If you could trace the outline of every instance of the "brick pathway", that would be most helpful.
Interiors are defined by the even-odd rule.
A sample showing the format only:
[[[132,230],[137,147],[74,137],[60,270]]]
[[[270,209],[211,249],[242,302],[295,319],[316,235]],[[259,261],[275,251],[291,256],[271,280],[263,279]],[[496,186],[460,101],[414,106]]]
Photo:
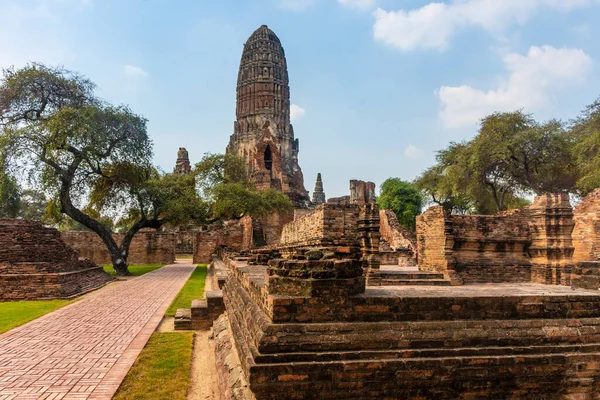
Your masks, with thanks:
[[[82,300],[0,335],[0,400],[16,399],[20,400],[37,399],[110,399],[117,389],[141,350],[161,320],[166,310],[194,269],[193,265],[177,264],[165,267],[129,281],[115,284],[87,296]]]

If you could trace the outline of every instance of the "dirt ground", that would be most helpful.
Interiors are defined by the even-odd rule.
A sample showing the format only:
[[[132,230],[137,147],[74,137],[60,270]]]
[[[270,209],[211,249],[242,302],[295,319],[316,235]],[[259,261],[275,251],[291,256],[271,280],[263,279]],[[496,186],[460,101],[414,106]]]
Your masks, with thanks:
[[[217,377],[217,372],[215,363],[214,346],[213,341],[209,339],[212,335],[212,331],[197,331],[194,343],[194,347],[191,370],[191,386],[187,398],[191,400],[219,400],[221,399]]]

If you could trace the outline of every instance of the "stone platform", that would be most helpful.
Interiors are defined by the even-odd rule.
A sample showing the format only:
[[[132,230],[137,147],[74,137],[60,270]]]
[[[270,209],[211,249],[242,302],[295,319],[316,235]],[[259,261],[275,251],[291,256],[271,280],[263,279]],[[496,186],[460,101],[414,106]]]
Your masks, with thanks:
[[[228,259],[226,263],[231,272],[223,290],[232,340],[238,352],[241,366],[256,399],[306,399],[437,398],[444,399],[467,398],[590,398],[600,391],[600,294],[592,291],[537,284],[481,284],[456,287],[410,285],[366,288],[363,293],[345,296],[323,292],[306,296],[270,294],[273,269],[281,269],[277,262],[269,266],[251,266],[242,261]],[[298,271],[297,263],[293,263],[288,272]],[[322,289],[325,279],[318,282]]]
[[[77,252],[65,244],[57,230],[45,227],[40,223],[35,221],[12,219],[0,219],[0,301],[52,299],[70,299],[99,288],[114,280],[111,276],[104,272],[102,268],[89,260],[79,260]]]

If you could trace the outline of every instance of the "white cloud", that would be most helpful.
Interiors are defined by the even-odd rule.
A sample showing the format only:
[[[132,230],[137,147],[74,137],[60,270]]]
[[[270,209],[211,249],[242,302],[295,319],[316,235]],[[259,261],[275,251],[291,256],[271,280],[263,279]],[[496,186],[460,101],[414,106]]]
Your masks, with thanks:
[[[532,46],[526,55],[511,53],[503,55],[503,62],[509,75],[496,89],[485,91],[476,89],[466,85],[455,87],[442,86],[437,93],[442,106],[440,115],[444,123],[450,127],[468,126],[476,123],[484,116],[497,111],[512,111],[522,108],[528,112],[540,110],[552,104],[552,96],[556,91],[573,84],[582,83],[591,69],[592,60],[583,50],[568,48],[555,48],[551,46],[544,46],[540,47]]]
[[[338,3],[345,7],[357,9],[362,10],[367,10],[371,9],[375,6],[376,2],[376,0],[338,0]]]
[[[123,66],[123,70],[126,76],[131,77],[138,77],[143,78],[149,76],[149,74],[143,69],[139,67],[127,64]]]
[[[299,106],[295,104],[291,104],[290,109],[290,118],[293,122],[294,121],[300,118],[305,115],[306,111],[306,110]]]
[[[422,150],[412,144],[410,144],[405,148],[404,153],[404,155],[409,158],[417,159],[421,157],[422,153]]]
[[[374,38],[379,41],[405,51],[421,48],[430,48],[442,50],[448,46],[453,35],[457,30],[468,27],[480,27],[495,36],[501,36],[508,27],[517,24],[523,24],[539,9],[545,7],[564,12],[577,8],[599,3],[599,0],[453,0],[449,3],[433,2],[418,9],[409,10],[387,11],[380,8],[375,11]]]

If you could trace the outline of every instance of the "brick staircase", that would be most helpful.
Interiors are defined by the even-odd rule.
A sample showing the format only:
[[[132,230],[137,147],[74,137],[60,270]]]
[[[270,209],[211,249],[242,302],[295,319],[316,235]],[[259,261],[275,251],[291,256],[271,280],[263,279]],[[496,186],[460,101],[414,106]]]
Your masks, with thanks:
[[[407,266],[409,267],[401,267],[393,265],[382,265],[380,269],[381,279],[381,286],[414,285],[450,286],[451,282],[444,278],[443,274],[422,271],[418,271],[418,267]]]

